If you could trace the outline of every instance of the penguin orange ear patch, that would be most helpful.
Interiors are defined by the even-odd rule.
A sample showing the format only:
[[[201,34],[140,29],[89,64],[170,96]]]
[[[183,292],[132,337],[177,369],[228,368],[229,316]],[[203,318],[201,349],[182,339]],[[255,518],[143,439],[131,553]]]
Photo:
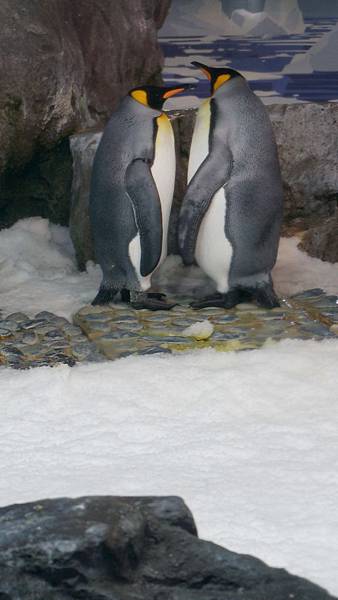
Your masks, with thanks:
[[[135,91],[131,92],[131,96],[137,101],[142,104],[146,106],[148,106],[148,100],[147,93],[143,90],[139,89],[141,90],[133,90]]]
[[[218,76],[216,81],[214,85],[214,91],[215,91],[224,83],[230,79],[231,79],[231,75],[229,74],[223,74]]]
[[[201,71],[206,75],[210,82],[211,79],[211,75],[210,72],[203,68],[201,68]]]

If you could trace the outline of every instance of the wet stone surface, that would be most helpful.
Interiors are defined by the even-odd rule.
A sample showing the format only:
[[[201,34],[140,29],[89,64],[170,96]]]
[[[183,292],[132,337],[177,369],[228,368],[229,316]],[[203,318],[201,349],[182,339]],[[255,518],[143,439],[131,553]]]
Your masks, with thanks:
[[[30,367],[47,366],[53,366],[63,362],[71,366],[82,361],[98,361],[102,359],[95,346],[86,337],[79,328],[70,323],[67,319],[57,316],[49,312],[45,311],[38,313],[33,319],[22,313],[16,313],[0,318],[0,365],[8,366],[18,369],[25,369]]]
[[[63,362],[71,366],[79,362],[95,362],[106,359],[112,360],[131,355],[150,355],[158,353],[172,353],[201,348],[214,348],[220,351],[243,350],[259,348],[266,342],[272,343],[284,339],[338,339],[338,297],[325,294],[321,289],[308,290],[281,301],[281,307],[271,310],[264,310],[250,304],[243,304],[231,310],[208,308],[196,311],[189,307],[189,298],[176,299],[179,304],[170,311],[135,310],[126,305],[120,304],[101,307],[85,306],[75,315],[72,323],[47,311],[39,312],[33,319],[22,313],[16,313],[5,316],[0,314],[0,365],[21,369],[38,366],[53,366]],[[200,341],[193,337],[184,336],[185,329],[201,321],[209,321],[214,329],[209,338]]]
[[[250,304],[243,304],[231,310],[208,308],[196,311],[189,307],[189,299],[175,299],[181,304],[170,311],[153,312],[146,310],[136,311],[125,305],[111,305],[103,307],[84,306],[74,317],[74,321],[108,360],[130,355],[176,352],[194,349],[211,347],[221,351],[242,350],[258,348],[268,341],[276,341],[284,339],[315,339],[338,338],[338,297],[326,295],[322,290],[315,289],[306,291],[281,301],[281,307],[271,310],[264,310]],[[199,341],[192,337],[184,337],[183,331],[195,323],[208,320],[215,330],[207,340]]]

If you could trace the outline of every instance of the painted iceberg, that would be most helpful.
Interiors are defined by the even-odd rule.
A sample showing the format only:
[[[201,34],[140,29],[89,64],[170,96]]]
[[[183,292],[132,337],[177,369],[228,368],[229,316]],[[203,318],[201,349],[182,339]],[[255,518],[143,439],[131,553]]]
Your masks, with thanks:
[[[333,29],[324,35],[322,39],[315,44],[305,53],[297,54],[288,65],[284,67],[283,72],[284,74],[293,73],[312,73],[315,71],[333,72],[338,70],[338,23]]]
[[[223,11],[221,0],[173,0],[168,16],[159,34],[161,36],[170,37],[189,36],[220,35],[229,33],[235,29],[237,33],[237,26],[234,27],[231,21]]]
[[[302,13],[298,4],[298,0],[283,0],[283,3],[279,0],[265,0],[264,10],[260,12],[253,12],[244,8],[233,10],[231,18],[232,22],[240,31],[241,35],[246,35],[268,37],[278,37],[278,36],[303,33],[305,28]]]

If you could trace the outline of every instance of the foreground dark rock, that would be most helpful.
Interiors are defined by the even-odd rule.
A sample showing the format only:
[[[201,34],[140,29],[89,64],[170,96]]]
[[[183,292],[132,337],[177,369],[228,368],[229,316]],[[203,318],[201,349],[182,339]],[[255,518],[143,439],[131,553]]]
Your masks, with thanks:
[[[318,258],[324,261],[333,262],[331,263],[338,262],[338,212],[333,217],[326,219],[321,225],[309,229],[304,235],[302,241],[299,245],[299,247],[307,252],[311,256]]]
[[[0,53],[4,60],[0,62],[0,192],[1,226],[9,225],[22,216],[37,214],[50,217],[57,222],[67,223],[69,214],[71,161],[69,147],[64,148],[61,157],[59,145],[67,136],[79,129],[104,124],[122,96],[136,84],[158,81],[163,59],[157,41],[157,29],[162,25],[171,0],[45,0],[2,0],[0,4]],[[55,187],[55,179],[64,183]],[[21,180],[18,199],[18,176]],[[49,167],[44,164],[48,158]]]
[[[0,600],[233,600],[237,598],[248,600],[326,600],[333,598],[322,589],[281,569],[273,569],[253,557],[236,554],[213,544],[198,539],[192,515],[181,499],[173,497],[158,498],[84,497],[86,498],[47,500],[30,504],[16,505],[0,509]]]
[[[302,103],[267,106],[276,136],[285,193],[284,222],[286,227],[300,219],[305,229],[314,221],[327,218],[335,212],[338,202],[338,104],[331,103],[323,104]],[[84,268],[86,261],[95,259],[91,239],[88,214],[89,186],[92,163],[96,149],[100,139],[100,133],[88,132],[71,137],[71,145],[74,167],[71,219],[71,235],[76,251],[80,268]],[[171,114],[176,137],[177,149],[177,173],[175,193],[169,235],[169,253],[177,253],[176,233],[178,216],[181,202],[186,188],[187,167],[192,133],[196,114],[196,110],[186,110]]]

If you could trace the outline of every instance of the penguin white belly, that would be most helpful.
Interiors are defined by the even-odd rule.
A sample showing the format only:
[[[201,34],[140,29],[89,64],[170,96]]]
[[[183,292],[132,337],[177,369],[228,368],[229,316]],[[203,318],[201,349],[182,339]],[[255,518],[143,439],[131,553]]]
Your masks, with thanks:
[[[154,159],[151,171],[153,177],[158,191],[161,205],[162,221],[162,246],[160,259],[156,267],[153,272],[162,264],[167,255],[167,249],[169,222],[174,191],[175,181],[176,161],[174,136],[171,124],[167,116],[164,114],[157,118],[158,127],[155,142],[154,155]],[[145,291],[151,287],[151,279],[152,273],[144,277],[140,274],[141,254],[141,249],[140,236],[138,233],[129,244],[129,257],[134,267],[140,284],[141,290]]]
[[[198,264],[209,277],[213,279],[219,292],[224,293],[228,291],[229,287],[228,283],[229,273],[233,250],[231,245],[225,234],[226,202],[225,190],[221,187],[215,194],[205,215],[201,223],[198,234],[195,252],[195,257]],[[189,160],[188,175],[189,182],[201,164],[205,159],[209,152],[210,112],[210,100],[206,100],[201,106],[198,113],[194,130]]]

